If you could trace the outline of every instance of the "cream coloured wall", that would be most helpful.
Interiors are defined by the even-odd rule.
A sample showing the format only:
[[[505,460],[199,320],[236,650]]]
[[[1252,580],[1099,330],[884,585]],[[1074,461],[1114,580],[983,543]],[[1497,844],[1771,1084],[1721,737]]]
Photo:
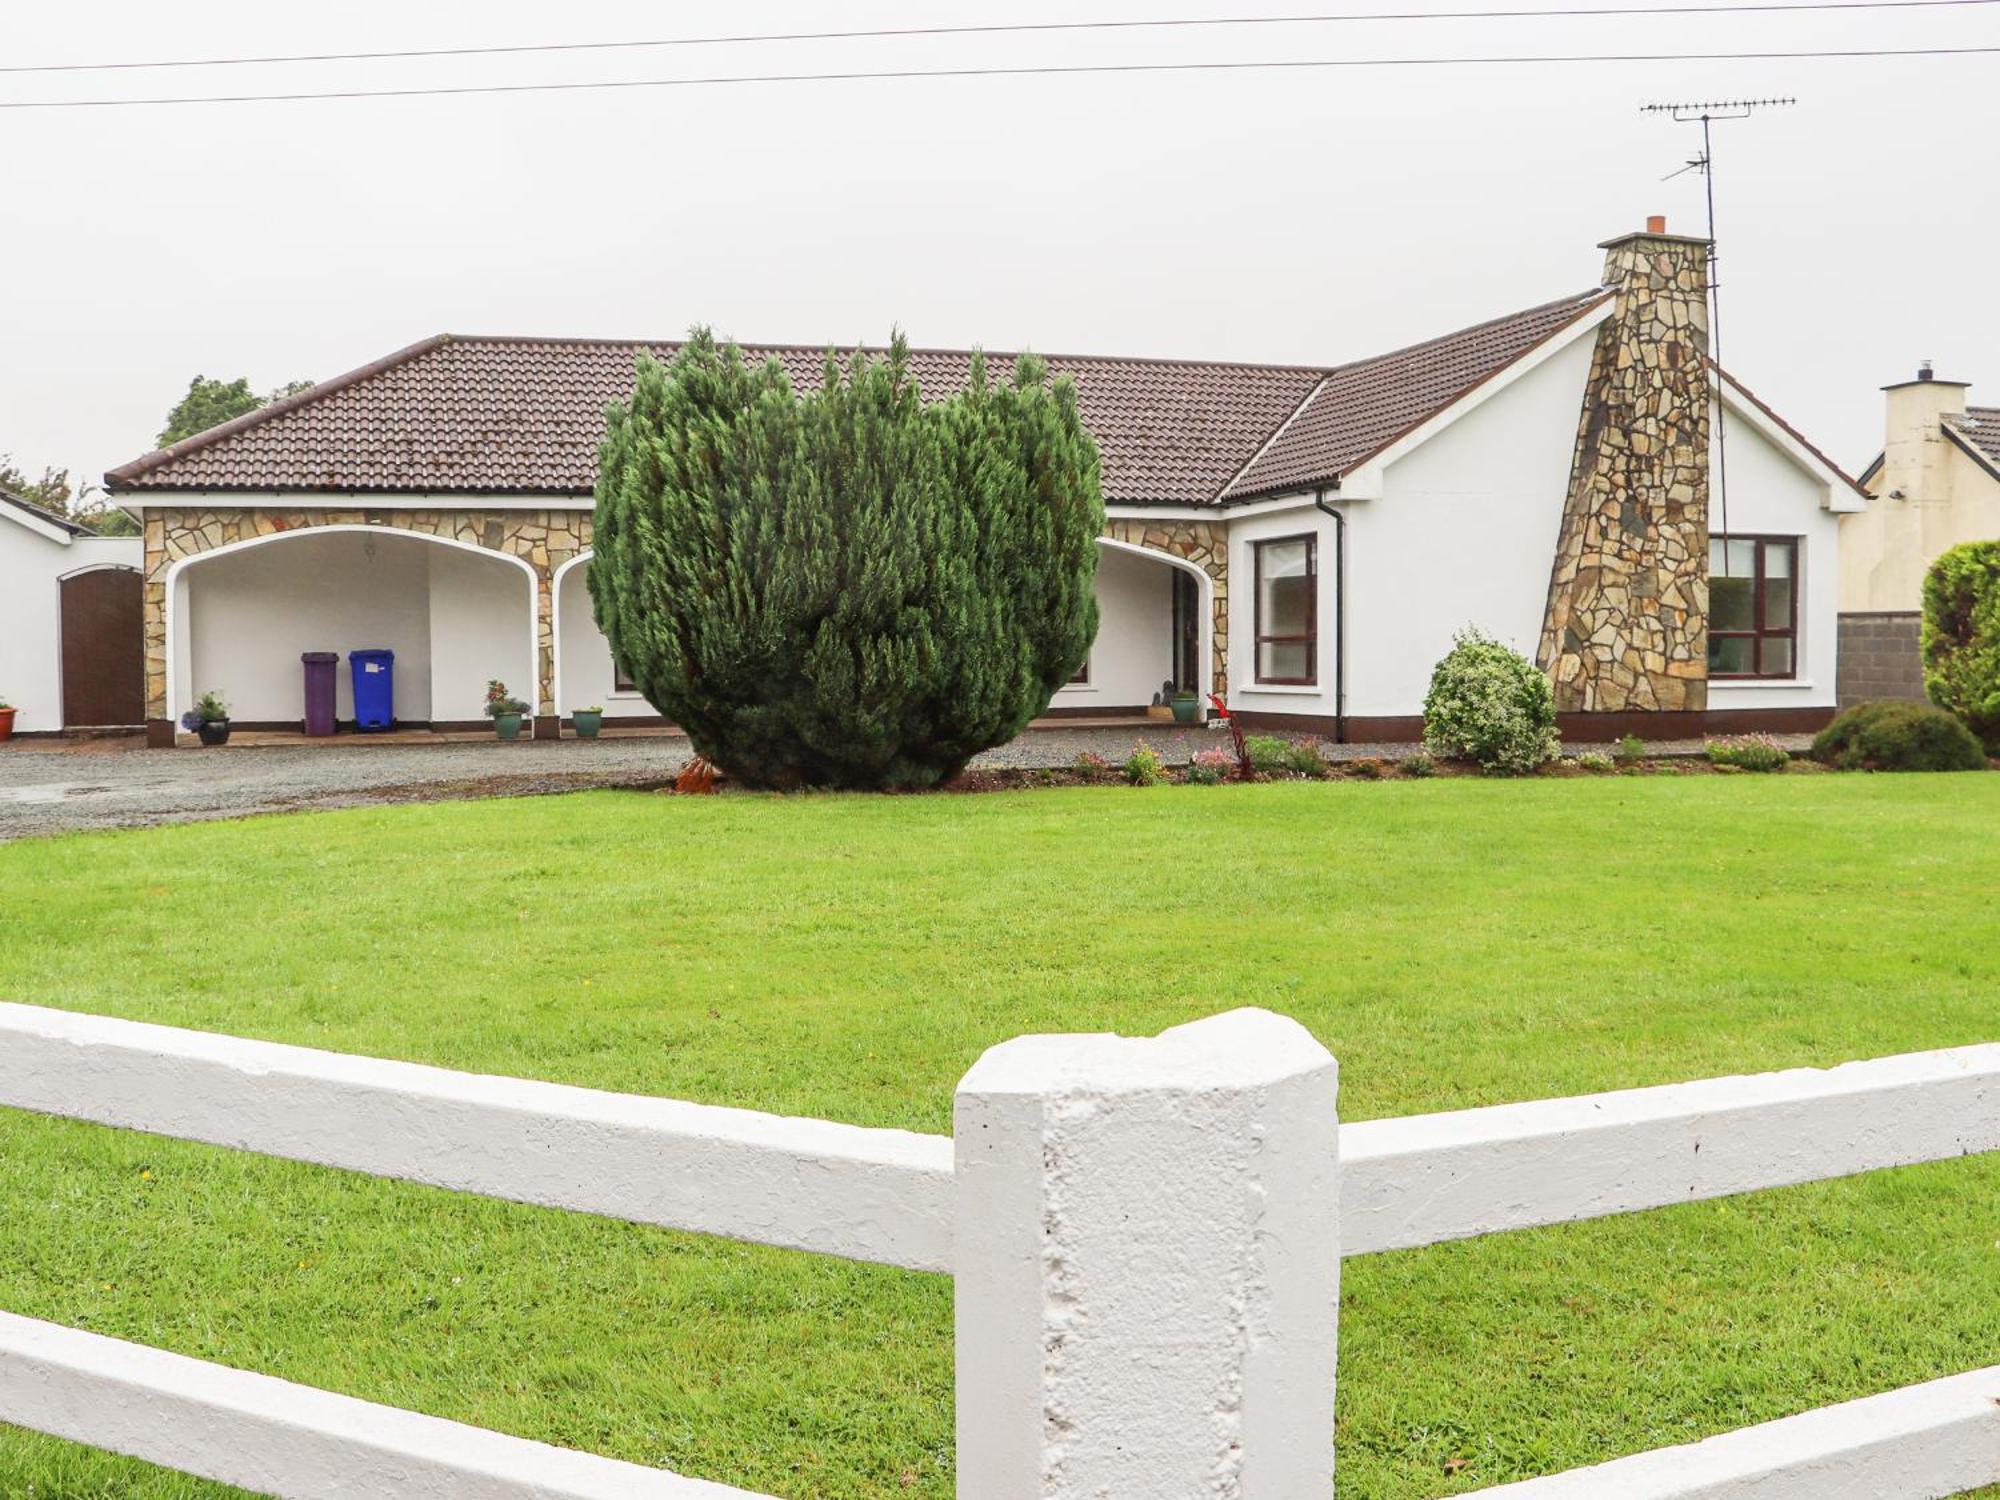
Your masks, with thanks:
[[[1841,522],[1840,606],[1846,612],[1921,610],[1922,580],[1940,553],[1963,542],[2000,539],[2000,480],[1952,440],[1939,434],[1928,442],[1927,462],[1884,467],[1870,486],[1873,496],[1866,510],[1844,516]]]

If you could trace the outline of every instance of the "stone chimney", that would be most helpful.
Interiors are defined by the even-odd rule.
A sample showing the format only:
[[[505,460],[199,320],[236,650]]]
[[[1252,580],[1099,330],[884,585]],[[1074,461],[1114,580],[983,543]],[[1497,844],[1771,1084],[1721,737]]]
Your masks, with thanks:
[[[1614,296],[1612,315],[1598,328],[1550,583],[1539,655],[1561,712],[1694,711],[1706,709],[1709,410],[1706,239],[1667,234],[1664,217],[1653,217],[1644,231],[1607,241],[1604,283]]]

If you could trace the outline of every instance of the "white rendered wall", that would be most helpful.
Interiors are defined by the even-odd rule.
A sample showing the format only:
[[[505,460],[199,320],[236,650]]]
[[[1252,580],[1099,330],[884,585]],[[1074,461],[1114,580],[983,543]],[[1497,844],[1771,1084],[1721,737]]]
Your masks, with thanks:
[[[1257,712],[1333,716],[1337,713],[1335,674],[1337,638],[1337,542],[1335,522],[1304,498],[1294,508],[1235,521],[1229,528],[1229,706]],[[1317,602],[1316,685],[1256,684],[1255,615],[1256,565],[1254,543],[1307,535],[1316,537]]]
[[[557,584],[557,691],[559,699],[553,711],[567,718],[579,707],[601,706],[607,718],[657,715],[657,710],[640,693],[617,691],[615,668],[608,640],[596,624],[587,576],[591,563],[584,562],[568,569]]]
[[[1434,664],[1450,649],[1454,633],[1470,624],[1532,658],[1537,651],[1594,339],[1577,339],[1386,469],[1381,496],[1350,504],[1347,567],[1347,711],[1350,716],[1419,715]]]
[[[1147,705],[1173,673],[1172,597],[1174,564],[1100,546],[1095,586],[1100,616],[1099,629],[1089,657],[1089,683],[1063,687],[1053,696],[1052,707],[1084,709],[1113,709]]]
[[[481,719],[488,680],[501,679],[515,696],[529,702],[535,698],[538,669],[529,652],[529,575],[511,564],[448,546],[418,543],[428,562],[429,633],[429,718],[440,723]]]
[[[286,722],[303,719],[302,652],[339,652],[337,715],[344,720],[353,717],[348,651],[381,647],[395,651],[394,712],[399,719],[421,721],[431,718],[429,556],[437,545],[379,533],[342,532],[317,535],[299,534],[192,564],[181,572],[189,670],[178,677],[176,715],[203,691],[220,692],[237,720]],[[372,540],[376,554],[370,560],[365,547]]]
[[[1798,629],[1794,680],[1758,683],[1710,681],[1708,707],[1718,711],[1753,708],[1830,707],[1836,703],[1836,671],[1840,578],[1840,516],[1823,508],[1826,486],[1774,446],[1732,410],[1724,415],[1727,452],[1727,529],[1730,533],[1799,538]],[[1713,482],[1718,471],[1712,452],[1710,527],[1716,535],[1724,531],[1723,510]]]
[[[143,564],[140,538],[74,538],[66,546],[0,514],[0,699],[16,707],[16,732],[54,731],[62,728],[60,637],[60,579],[68,574],[107,564],[138,569]]]

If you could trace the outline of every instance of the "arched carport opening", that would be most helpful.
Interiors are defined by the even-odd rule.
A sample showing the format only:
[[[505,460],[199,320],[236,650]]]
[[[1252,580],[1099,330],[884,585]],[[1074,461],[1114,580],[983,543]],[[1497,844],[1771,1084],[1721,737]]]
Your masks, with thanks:
[[[479,722],[488,679],[498,679],[539,711],[538,579],[524,559],[463,542],[397,528],[357,524],[302,527],[227,544],[176,562],[165,579],[167,711],[175,719],[205,690],[221,693],[240,727],[290,728],[303,714],[301,652],[330,651],[340,654],[336,717],[346,723],[353,714],[347,652],[383,647],[395,651],[394,712],[399,723],[445,726]]]
[[[1210,687],[1213,581],[1199,564],[1149,547],[1100,536],[1096,590],[1100,618],[1098,635],[1078,679],[1057,692],[1050,709],[1067,713],[1121,713],[1148,705],[1165,684],[1189,688],[1205,699]]]
[[[588,584],[588,570],[593,554],[586,549],[557,568],[552,579],[553,603],[554,703],[549,711],[567,718],[578,708],[600,706],[608,719],[656,724],[665,722],[616,665],[607,639],[597,625]]]

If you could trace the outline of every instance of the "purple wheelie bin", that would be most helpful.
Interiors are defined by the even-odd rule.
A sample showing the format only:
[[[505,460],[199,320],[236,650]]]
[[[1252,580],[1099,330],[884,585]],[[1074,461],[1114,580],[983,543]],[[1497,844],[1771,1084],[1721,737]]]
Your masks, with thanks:
[[[336,733],[336,693],[338,654],[334,652],[306,652],[301,655],[304,672],[304,695],[305,701],[304,732],[307,737],[329,737]]]

